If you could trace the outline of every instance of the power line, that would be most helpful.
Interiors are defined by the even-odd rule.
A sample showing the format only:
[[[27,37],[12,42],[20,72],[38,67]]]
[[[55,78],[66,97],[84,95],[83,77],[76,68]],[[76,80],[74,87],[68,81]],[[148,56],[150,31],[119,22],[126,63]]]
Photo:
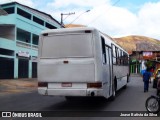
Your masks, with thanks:
[[[64,21],[63,16],[63,15],[67,15],[67,16],[75,14],[75,12],[73,13],[61,13],[61,24],[62,28],[64,24],[63,23],[63,19]]]
[[[69,16],[68,14],[63,20],[63,23]],[[71,10],[68,11],[75,11],[73,7]],[[57,10],[58,10],[58,9],[57,8]],[[63,12],[64,12],[64,11],[63,10]],[[65,12],[66,12],[66,11],[65,10]],[[75,12],[74,13],[75,15]]]
[[[73,10],[76,11],[75,13],[79,13],[81,10],[80,9],[77,9],[77,10],[73,8],[72,10],[72,12]],[[81,16],[79,15],[79,17],[77,17],[72,21],[72,24],[76,20]],[[69,16],[67,16],[62,20],[65,21]],[[90,10],[87,10],[88,13]],[[80,13],[83,14],[83,13]],[[70,24],[71,24],[71,21]],[[78,10],[78,11],[77,11]]]
[[[97,16],[97,17],[87,24],[87,26],[94,22],[103,15],[103,13]],[[114,6],[120,2],[120,0],[118,0],[111,5]],[[107,9],[109,10],[108,11],[112,8],[111,7]]]
[[[82,13],[78,16],[71,22],[66,26],[68,27],[75,21],[83,14],[89,12],[90,12],[90,10],[86,10],[86,11]]]

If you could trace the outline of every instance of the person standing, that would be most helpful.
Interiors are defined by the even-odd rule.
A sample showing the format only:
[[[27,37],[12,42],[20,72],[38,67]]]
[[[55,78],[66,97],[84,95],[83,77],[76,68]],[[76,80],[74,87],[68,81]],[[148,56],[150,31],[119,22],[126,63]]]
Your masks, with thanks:
[[[147,68],[143,75],[144,88],[144,92],[148,92],[149,85],[149,81],[151,81],[151,74],[149,68]]]

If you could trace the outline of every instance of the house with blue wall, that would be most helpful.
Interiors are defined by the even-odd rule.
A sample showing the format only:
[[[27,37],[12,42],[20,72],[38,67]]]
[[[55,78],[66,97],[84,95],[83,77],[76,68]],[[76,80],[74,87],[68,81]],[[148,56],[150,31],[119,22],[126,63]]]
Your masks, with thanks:
[[[46,13],[40,11],[29,7],[18,3],[16,2],[12,2],[10,3],[2,4],[0,5],[3,10],[7,12],[7,15],[1,15],[0,18],[0,79],[24,78],[33,78],[37,77],[37,65],[38,45],[39,35],[43,30],[48,29],[56,29],[61,28],[61,24],[50,15]]]

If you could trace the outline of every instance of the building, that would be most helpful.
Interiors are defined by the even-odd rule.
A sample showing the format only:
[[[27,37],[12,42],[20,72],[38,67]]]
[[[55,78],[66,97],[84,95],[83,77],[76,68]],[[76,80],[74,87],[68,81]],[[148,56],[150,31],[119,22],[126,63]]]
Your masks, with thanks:
[[[130,56],[130,72],[133,73],[140,73],[142,74],[144,70],[148,67],[153,68],[153,70],[155,70],[160,67],[160,45],[152,43],[148,43],[147,42],[143,43],[140,43],[136,45],[136,51],[132,51],[132,54]],[[145,65],[147,64],[147,66]]]
[[[45,13],[29,7],[18,3],[16,2],[12,2],[10,3],[2,4],[0,5],[2,9],[6,11],[9,15],[1,15],[0,18],[0,79],[22,78],[32,78],[37,77],[37,60],[36,60],[38,53],[38,44],[39,34],[40,34],[42,30],[49,29],[56,29],[61,27],[61,24],[50,15]]]

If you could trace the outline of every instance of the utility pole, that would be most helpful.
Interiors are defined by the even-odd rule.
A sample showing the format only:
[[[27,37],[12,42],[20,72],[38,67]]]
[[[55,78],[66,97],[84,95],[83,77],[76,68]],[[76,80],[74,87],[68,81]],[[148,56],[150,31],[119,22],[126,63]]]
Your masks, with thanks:
[[[75,14],[75,12],[71,13],[61,13],[61,26],[62,28],[64,24],[63,23],[63,15],[69,15],[67,16]]]
[[[66,26],[68,27],[75,21],[83,14],[91,11],[89,10],[87,10],[85,11],[78,16],[71,22]]]

